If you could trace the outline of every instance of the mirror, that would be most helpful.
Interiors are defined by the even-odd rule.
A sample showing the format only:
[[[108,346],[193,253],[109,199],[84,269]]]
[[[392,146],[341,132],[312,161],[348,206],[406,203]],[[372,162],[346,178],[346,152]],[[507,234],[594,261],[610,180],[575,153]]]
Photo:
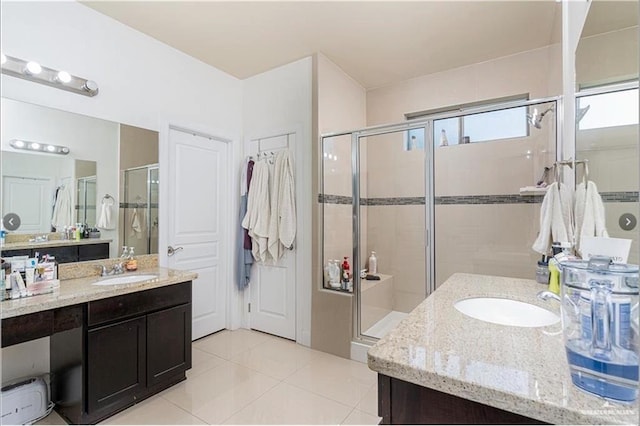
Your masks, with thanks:
[[[102,239],[112,240],[110,256],[117,257],[121,245],[135,246],[135,254],[157,253],[158,215],[157,193],[158,189],[158,136],[157,132],[23,102],[1,98],[2,126],[2,216],[10,212],[18,214],[21,220],[20,228],[8,234],[41,234],[61,230],[63,224],[85,223],[92,227],[99,223],[103,208],[111,208],[111,223],[100,228]],[[16,149],[9,144],[13,139],[69,147],[67,155]],[[155,169],[154,177],[137,183],[135,189],[124,178],[130,169],[140,170],[144,168]],[[55,203],[62,188],[71,200],[71,213],[60,218],[54,215]],[[58,229],[52,225],[58,218]],[[129,194],[133,194],[133,201],[129,200]]]
[[[638,108],[639,100],[637,87],[611,87],[616,83],[637,81],[639,54],[638,2],[610,1],[604,2],[596,1],[591,4],[576,54],[576,81],[580,89],[591,88],[592,92],[587,96],[578,95],[576,102],[576,160],[587,160],[589,180],[595,183],[602,198],[605,210],[605,225],[610,237],[632,239],[632,244],[628,262],[635,264],[640,261],[640,245],[638,239],[639,206],[638,201],[639,180],[638,163]],[[576,175],[576,183],[582,183],[584,174],[583,168],[579,166]]]

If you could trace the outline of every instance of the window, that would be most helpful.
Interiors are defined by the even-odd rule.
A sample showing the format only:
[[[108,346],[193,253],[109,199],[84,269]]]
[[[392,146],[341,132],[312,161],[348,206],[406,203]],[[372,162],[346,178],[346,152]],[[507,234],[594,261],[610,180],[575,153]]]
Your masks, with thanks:
[[[523,106],[457,117],[438,120],[434,120],[434,142],[436,146],[462,144],[528,136],[527,107]]]
[[[637,125],[639,122],[638,118],[639,114],[639,102],[638,89],[631,89],[622,91],[605,93],[596,95],[586,96],[578,98],[576,116],[579,130],[584,130],[627,125]]]

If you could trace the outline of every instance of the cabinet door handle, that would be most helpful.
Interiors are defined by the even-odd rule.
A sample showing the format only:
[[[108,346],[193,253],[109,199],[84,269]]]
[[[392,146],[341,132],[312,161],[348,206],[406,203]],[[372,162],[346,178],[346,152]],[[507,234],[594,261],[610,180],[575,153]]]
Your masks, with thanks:
[[[179,251],[183,250],[183,247],[180,246],[175,248],[169,245],[167,251],[168,256],[172,256]]]

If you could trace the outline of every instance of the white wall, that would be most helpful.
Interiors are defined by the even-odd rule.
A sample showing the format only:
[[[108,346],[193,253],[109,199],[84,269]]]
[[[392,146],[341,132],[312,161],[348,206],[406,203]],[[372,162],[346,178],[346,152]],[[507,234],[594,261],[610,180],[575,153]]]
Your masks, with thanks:
[[[72,74],[94,80],[98,83],[101,92],[95,97],[91,98],[8,76],[1,75],[2,96],[77,113],[160,131],[160,180],[167,182],[167,148],[168,123],[203,129],[214,129],[216,134],[230,136],[239,141],[242,130],[242,85],[241,81],[76,2],[2,2],[1,27],[2,51],[7,55],[39,62],[46,67],[66,70]],[[27,374],[43,374],[42,367],[48,365],[48,345],[39,345],[35,351],[32,343],[4,349],[1,354],[8,362],[3,362],[2,381]],[[167,196],[166,187],[162,186],[160,197],[160,217],[167,217],[168,209],[162,202]],[[166,228],[160,238],[160,247],[166,247]]]
[[[250,78],[243,81],[243,132],[245,139],[245,149],[241,158],[248,152],[248,144],[251,139],[273,136],[284,132],[299,131],[296,141],[294,165],[296,172],[296,193],[297,223],[296,242],[297,324],[296,339],[300,344],[310,345],[311,292],[311,206],[313,194],[307,189],[311,187],[311,150],[314,145],[311,139],[312,111],[312,59],[308,57]],[[236,309],[240,306],[240,312],[246,314],[246,302],[250,291],[245,291],[243,295],[238,295],[236,290]],[[246,325],[246,317],[235,319]],[[238,229],[236,224],[233,229]]]

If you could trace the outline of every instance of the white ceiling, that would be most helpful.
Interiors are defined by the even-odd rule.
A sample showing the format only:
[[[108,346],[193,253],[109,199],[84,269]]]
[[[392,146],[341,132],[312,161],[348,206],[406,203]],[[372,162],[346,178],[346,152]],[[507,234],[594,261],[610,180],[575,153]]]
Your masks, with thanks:
[[[561,4],[554,0],[526,1],[447,1],[380,2],[302,1],[275,2],[217,1],[213,2],[161,1],[89,1],[84,4],[150,36],[241,79],[249,77],[318,52],[323,53],[367,89],[378,87],[419,76],[512,54],[559,42],[561,38]],[[599,32],[612,26],[597,22],[589,31]],[[619,20],[629,16],[628,8],[617,14]],[[637,24],[637,2],[633,0],[636,12],[634,16]]]

